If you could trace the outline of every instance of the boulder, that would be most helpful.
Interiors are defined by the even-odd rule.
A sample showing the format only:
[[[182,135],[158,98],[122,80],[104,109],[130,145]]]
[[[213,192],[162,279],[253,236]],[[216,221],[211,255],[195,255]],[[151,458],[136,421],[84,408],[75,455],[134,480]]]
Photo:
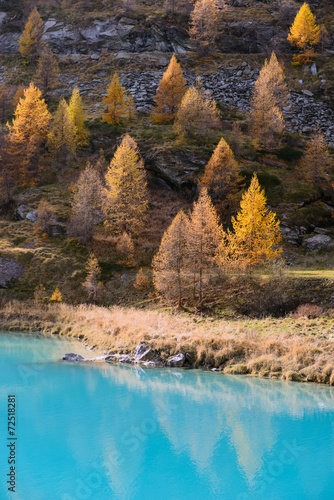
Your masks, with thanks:
[[[313,76],[317,75],[317,67],[315,63],[313,63],[310,68],[310,71]]]
[[[183,353],[180,353],[172,357],[167,360],[167,366],[172,367],[181,367],[184,365],[185,361],[185,357]]]
[[[62,360],[67,361],[71,361],[80,362],[84,360],[84,358],[80,355],[73,353],[67,353],[63,356]]]
[[[32,222],[36,222],[38,218],[36,214],[35,210],[31,210],[33,211],[29,211],[26,215],[26,219],[31,221]]]
[[[303,244],[309,251],[315,251],[325,249],[333,242],[332,238],[330,236],[323,234],[316,234],[315,236],[309,237],[304,239]]]
[[[27,214],[31,212],[30,208],[27,205],[23,204],[17,207],[15,214],[16,219],[19,220],[23,220],[26,218]]]
[[[16,281],[23,275],[25,271],[24,267],[19,264],[15,259],[11,258],[4,258],[0,257],[0,287],[6,287],[12,282]]]
[[[135,361],[135,362],[152,361],[156,358],[156,354],[154,350],[147,348],[147,345],[144,343],[139,345],[135,348],[133,356]]]
[[[129,363],[132,363],[132,360],[130,356],[126,354],[113,354],[105,357],[105,361],[108,362]]]
[[[121,363],[132,363],[132,360],[130,356],[125,354],[124,355],[120,355],[118,359],[118,362]]]

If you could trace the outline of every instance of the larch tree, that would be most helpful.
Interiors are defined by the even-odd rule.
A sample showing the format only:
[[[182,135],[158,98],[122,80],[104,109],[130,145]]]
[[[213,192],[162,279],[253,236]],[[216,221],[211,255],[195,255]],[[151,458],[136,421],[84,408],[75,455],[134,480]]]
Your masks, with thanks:
[[[22,34],[19,41],[19,50],[22,56],[27,59],[31,62],[35,60],[37,56],[41,49],[41,45],[43,33],[43,22],[41,17],[38,12],[36,6],[30,14]]]
[[[273,91],[273,87],[270,81],[271,77],[269,72],[261,73],[255,84],[252,97],[250,114],[251,132],[255,140],[256,145],[268,148],[272,147],[277,144],[280,135],[284,129],[284,120],[283,115],[278,105],[278,101],[275,96]]]
[[[304,155],[301,161],[301,171],[303,178],[305,178],[309,181],[321,186],[324,185],[329,178],[329,171],[331,163],[331,159],[326,140],[322,132],[319,129],[312,134],[309,141]]]
[[[83,146],[88,145],[88,137],[89,133],[87,128],[85,126],[85,114],[84,112],[82,98],[81,98],[79,90],[77,86],[75,86],[72,93],[69,103],[69,113],[70,117],[76,128],[77,140],[78,145]]]
[[[189,220],[186,214],[181,210],[176,216],[171,224],[164,234],[158,251],[154,258],[152,263],[153,271],[153,280],[155,289],[167,299],[176,300],[181,307],[186,285],[186,280],[185,275],[187,251],[187,236],[189,224]]]
[[[35,173],[36,163],[36,155],[39,151],[41,146],[47,139],[51,117],[40,90],[31,83],[29,87],[25,89],[23,98],[21,98],[16,108],[12,124],[7,124],[9,133],[8,138],[9,142],[8,147],[8,153],[14,168],[17,172],[19,179],[19,183],[25,182],[29,182]]]
[[[290,32],[287,39],[292,45],[296,45],[303,53],[300,55],[294,55],[293,60],[293,64],[301,64],[309,62],[314,56],[313,46],[319,42],[321,37],[320,26],[316,24],[316,19],[306,1],[301,7],[290,29]]]
[[[222,231],[219,222],[218,216],[206,189],[202,187],[198,200],[194,203],[187,234],[187,266],[193,277],[193,291],[194,299],[198,298],[198,303],[201,307],[204,298],[205,282],[210,276],[212,269],[216,267],[216,255],[222,236]]]
[[[209,95],[205,95],[196,88],[197,87],[191,86],[187,91],[183,97],[176,115],[174,126],[177,133],[184,136],[188,136],[195,135],[205,137],[209,135],[214,129],[218,128],[220,123],[219,114],[216,103]]]
[[[128,122],[134,122],[136,119],[137,115],[137,111],[136,106],[132,95],[129,91],[126,95],[126,112],[125,117]]]
[[[87,298],[89,302],[91,302],[95,304],[99,302],[102,298],[104,293],[104,288],[103,284],[99,281],[101,274],[101,270],[96,257],[92,253],[87,263],[87,275],[85,280],[82,285],[86,293]]]
[[[278,258],[281,252],[277,246],[281,240],[281,234],[279,226],[279,221],[274,213],[270,211],[266,208],[266,199],[264,191],[260,187],[256,174],[254,174],[249,189],[243,194],[240,206],[240,210],[235,218],[232,216],[232,223],[233,231],[228,230],[224,235],[218,251],[218,260],[222,269],[243,270],[251,271],[257,267],[262,266],[265,262]]]
[[[197,45],[201,49],[201,53],[209,49],[213,46],[218,35],[221,23],[221,15],[217,0],[197,0],[190,17],[190,28],[189,33],[191,38]]]
[[[232,150],[223,137],[222,137],[205,168],[204,174],[200,182],[201,186],[207,188],[209,194],[216,207],[222,212],[226,210],[237,190],[240,179],[238,164],[235,159]]]
[[[5,85],[1,85],[0,88],[0,117],[1,121],[6,121],[7,118],[10,110],[10,103],[11,99],[8,91]]]
[[[68,230],[69,234],[80,239],[81,242],[86,243],[90,240],[93,235],[95,225],[103,220],[103,187],[99,172],[91,165],[89,164],[80,175],[74,187],[74,193],[72,203],[72,208],[71,217]]]
[[[35,82],[37,86],[42,92],[44,98],[49,97],[49,93],[57,86],[59,79],[59,68],[58,63],[56,58],[49,47],[46,47],[43,51],[39,59],[37,71],[35,75]]]
[[[127,113],[127,94],[125,89],[120,82],[118,74],[114,72],[111,82],[107,88],[107,95],[103,97],[103,102],[106,107],[106,112],[102,113],[102,121],[106,122],[112,125],[120,125],[122,118],[126,117]]]
[[[167,68],[163,75],[156,92],[154,99],[156,106],[152,114],[153,120],[158,123],[171,123],[174,119],[179,106],[186,91],[186,82],[180,65],[177,61],[175,56],[173,55]]]
[[[271,56],[269,61],[265,60],[264,66],[261,68],[260,73],[258,79],[259,81],[263,80],[265,84],[272,92],[276,105],[280,111],[284,116],[284,109],[290,105],[290,94],[285,79],[284,71],[277,58],[275,52],[272,52]]]
[[[17,176],[15,170],[9,160],[7,151],[8,141],[6,137],[0,135],[0,206],[5,209],[13,204],[14,200],[14,191],[17,186]]]
[[[54,117],[52,128],[48,135],[48,146],[51,154],[54,159],[61,167],[61,172],[63,172],[64,167],[71,157],[75,155],[77,144],[77,134],[75,125],[70,115],[68,106],[65,99],[61,99]]]
[[[106,225],[121,232],[126,231],[132,234],[136,234],[143,225],[148,203],[148,194],[146,176],[144,164],[135,141],[127,133],[117,150],[111,162],[105,177],[106,187],[105,206],[106,216]]]

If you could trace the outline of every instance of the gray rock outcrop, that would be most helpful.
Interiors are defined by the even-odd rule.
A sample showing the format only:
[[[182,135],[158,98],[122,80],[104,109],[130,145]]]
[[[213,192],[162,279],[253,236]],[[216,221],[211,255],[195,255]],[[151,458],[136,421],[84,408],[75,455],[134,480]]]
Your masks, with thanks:
[[[167,360],[167,366],[172,367],[183,367],[183,366],[185,362],[185,357],[183,353],[176,354],[178,355],[173,356]]]
[[[317,234],[314,236],[312,236],[304,239],[303,244],[309,251],[315,251],[324,249],[329,248],[327,247],[333,243],[333,239],[329,236],[324,234]]]
[[[12,282],[16,281],[23,275],[25,270],[24,267],[19,264],[15,259],[11,258],[4,258],[0,257],[0,287],[6,287]]]

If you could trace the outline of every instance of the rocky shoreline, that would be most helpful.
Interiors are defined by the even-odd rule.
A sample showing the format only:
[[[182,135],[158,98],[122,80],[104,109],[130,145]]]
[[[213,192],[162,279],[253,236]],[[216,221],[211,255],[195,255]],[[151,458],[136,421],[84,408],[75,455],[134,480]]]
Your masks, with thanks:
[[[120,354],[112,351],[107,354],[91,358],[87,358],[75,353],[66,353],[61,360],[72,362],[96,362],[103,361],[108,363],[131,364],[141,365],[152,368],[157,367],[193,367],[193,362],[190,353],[185,354],[181,353],[171,356],[166,360],[162,360],[158,351],[150,348],[144,343],[141,343],[134,349],[133,354]]]

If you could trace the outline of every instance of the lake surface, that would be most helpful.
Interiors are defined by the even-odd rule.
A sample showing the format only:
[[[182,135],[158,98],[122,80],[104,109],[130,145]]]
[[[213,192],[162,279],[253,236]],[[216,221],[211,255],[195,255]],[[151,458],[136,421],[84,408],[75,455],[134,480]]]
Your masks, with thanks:
[[[166,369],[142,369],[138,367],[66,363],[58,361],[65,352],[88,353],[81,344],[62,340],[1,333],[0,339],[0,497],[21,500],[127,500],[217,500],[334,500],[334,389],[315,385],[307,385],[229,376],[192,370]],[[15,495],[7,491],[8,451],[7,444],[7,395],[15,393],[17,405],[17,491]]]

